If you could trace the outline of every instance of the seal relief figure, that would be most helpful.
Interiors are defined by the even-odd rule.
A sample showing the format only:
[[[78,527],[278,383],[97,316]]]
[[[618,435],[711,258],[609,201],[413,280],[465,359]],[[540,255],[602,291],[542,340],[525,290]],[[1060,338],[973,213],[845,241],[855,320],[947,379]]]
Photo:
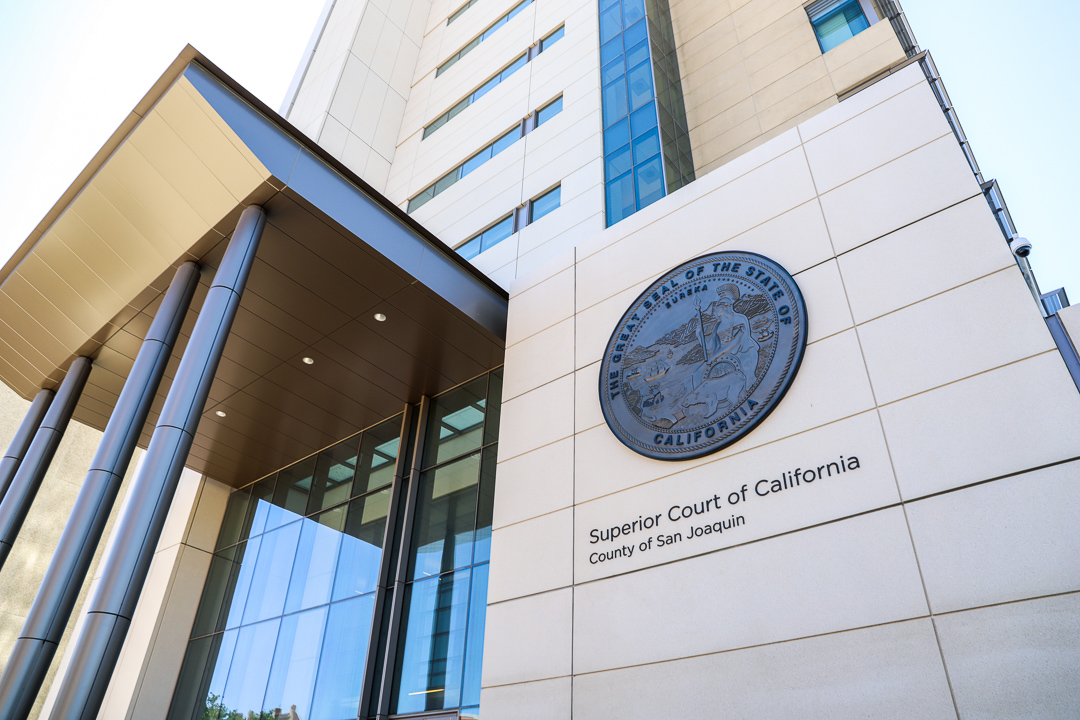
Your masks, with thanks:
[[[801,361],[807,337],[807,319],[803,298],[793,278],[777,262],[750,252],[720,252],[699,257],[667,272],[638,297],[622,317],[607,345],[601,366],[600,389],[601,406],[609,427],[623,443],[643,455],[660,459],[689,459],[717,451],[745,435],[774,408],[792,382]]]

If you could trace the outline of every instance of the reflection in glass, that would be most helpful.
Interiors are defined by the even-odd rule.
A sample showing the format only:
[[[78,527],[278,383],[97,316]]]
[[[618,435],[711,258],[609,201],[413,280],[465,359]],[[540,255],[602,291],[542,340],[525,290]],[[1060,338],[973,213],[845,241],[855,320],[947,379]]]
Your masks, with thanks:
[[[280,471],[273,501],[275,507],[268,513],[266,531],[304,516],[308,505],[308,498],[311,493],[317,456],[311,456]]]
[[[345,521],[345,505],[310,519],[303,520],[301,533],[290,578],[284,612],[289,613],[324,604],[330,601],[341,538],[340,531]]]
[[[352,501],[349,505],[348,515],[341,540],[341,546],[338,558],[333,594],[333,600],[348,598],[373,591],[377,584],[391,491],[389,487]]]
[[[483,450],[476,516],[476,527],[472,562],[476,564],[486,562],[490,559],[490,542],[493,514],[497,452],[497,447],[488,447]]]
[[[464,648],[468,611],[469,569],[442,576],[413,582],[406,591],[405,604],[406,622],[404,644],[400,652],[392,712],[399,714],[459,706],[464,662]]]
[[[296,522],[276,530],[265,533],[262,537],[258,557],[251,578],[247,602],[244,610],[242,624],[257,622],[281,614],[285,600],[302,523]]]
[[[249,528],[245,527],[247,521],[249,517],[248,508],[251,498],[250,490],[246,488],[233,492],[229,497],[224,517],[219,533],[215,549],[220,549],[237,543],[240,539],[248,536]]]
[[[253,537],[262,533],[266,528],[267,517],[272,513],[280,513],[280,509],[273,506],[273,497],[278,475],[275,474],[262,479],[251,486],[251,499],[248,511],[249,517],[246,523],[249,529],[249,537]],[[271,529],[280,525],[279,519],[275,519]]]
[[[297,715],[305,720],[312,718],[310,711],[327,612],[326,607],[284,617],[281,622],[262,710],[270,714],[276,709],[288,712],[293,705]]]
[[[234,546],[216,554],[211,559],[210,566],[194,622],[191,637],[198,637],[218,631],[224,628],[225,615],[221,612],[226,602],[226,598],[231,598],[234,591],[240,566],[236,558],[238,554],[242,556],[244,546]]]
[[[421,578],[435,575],[471,564],[477,497],[477,485],[479,477],[480,454],[478,453],[421,474],[417,515],[414,528],[414,550],[412,578]]]
[[[478,704],[480,700],[481,677],[487,600],[488,574],[488,564],[475,567],[472,572],[468,616],[468,624],[465,651],[465,663],[461,704]]]
[[[354,436],[323,451],[317,457],[314,476],[311,482],[310,493],[305,513],[310,514],[336,505],[347,500],[351,496],[353,480],[356,470],[359,436]]]
[[[486,404],[486,377],[481,377],[440,396],[432,401],[429,416],[424,455],[424,466],[429,467],[478,448],[482,439],[482,429]]]
[[[311,714],[311,718],[332,720],[356,718],[359,706],[374,603],[374,593],[361,597],[333,604],[329,608],[329,615],[320,658]]]
[[[226,628],[233,628],[238,626],[241,622],[263,536],[259,536],[237,546],[234,558],[234,571],[236,575],[236,579],[231,595],[226,597],[225,601],[228,605],[228,611],[226,615]]]
[[[236,643],[236,647],[221,701],[225,708],[241,712],[245,718],[251,710],[257,713],[261,710],[281,618],[276,618],[271,620],[240,628]]]
[[[352,497],[390,484],[393,480],[399,448],[402,416],[399,415],[364,432],[360,449],[359,467],[353,489]]]

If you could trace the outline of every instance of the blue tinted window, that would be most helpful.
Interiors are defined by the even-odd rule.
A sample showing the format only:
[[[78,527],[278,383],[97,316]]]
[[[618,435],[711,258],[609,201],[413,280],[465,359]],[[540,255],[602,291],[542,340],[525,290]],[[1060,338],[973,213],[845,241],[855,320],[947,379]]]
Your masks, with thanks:
[[[492,145],[492,155],[493,157],[509,147],[520,138],[520,127],[515,127],[497,139]]]
[[[828,51],[859,33],[868,28],[869,24],[858,0],[824,0],[813,4],[807,8],[813,26],[823,53]]]
[[[609,153],[629,143],[630,137],[628,120],[624,118],[604,131],[604,143],[605,153]]]
[[[622,76],[625,70],[624,60],[621,55],[614,60],[603,67],[601,71],[601,83],[605,85]]]
[[[480,454],[475,454],[425,473],[421,476],[420,509],[416,521],[413,540],[415,548],[411,578],[416,579],[433,576],[471,564],[478,480],[479,480]]]
[[[616,177],[630,170],[632,166],[631,147],[628,143],[621,148],[611,152],[606,156],[605,171],[607,177]]]
[[[563,103],[563,97],[559,98],[537,111],[537,118],[536,123],[537,127],[543,124],[562,111]]]
[[[261,539],[259,554],[250,582],[250,587],[242,621],[245,625],[282,614],[291,572],[301,528],[301,522],[294,522],[281,528],[264,534]]]
[[[617,3],[611,7],[601,12],[599,17],[600,33],[600,41],[602,44],[607,42],[620,33],[622,29],[621,10]]]
[[[661,165],[661,158],[657,155],[642,165],[635,168],[635,177],[638,194],[638,209],[644,208],[664,196],[663,177]]]
[[[510,216],[484,232],[482,236],[482,251],[486,251],[508,237],[513,234],[513,217]]]
[[[625,80],[621,77],[603,88],[602,99],[603,114],[605,118],[618,118],[626,115],[628,111],[628,100]]]
[[[479,236],[470,240],[457,248],[456,251],[464,258],[469,260],[480,254],[481,238]]]
[[[374,593],[364,596],[330,605],[324,639],[320,655],[311,714],[311,718],[355,718],[359,709],[374,603]]]
[[[630,117],[630,123],[632,136],[636,138],[658,125],[654,104],[650,104],[634,112]]]
[[[622,0],[624,23],[628,27],[645,17],[645,13],[644,0]]]
[[[328,609],[324,606],[313,610],[284,617],[281,621],[262,710],[271,715],[275,708],[289,708],[295,704],[298,717],[311,718],[311,709],[320,654]]]
[[[627,217],[635,212],[636,208],[634,192],[634,185],[632,173],[627,174],[608,183],[606,190],[607,218],[609,226]]]
[[[630,95],[630,110],[637,110],[646,103],[651,101],[654,96],[653,88],[651,63],[645,62],[640,64],[629,72],[627,76]]]
[[[559,207],[561,199],[561,186],[559,186],[532,201],[530,212],[530,223],[538,220]]]
[[[390,499],[390,489],[386,488],[353,500],[349,504],[343,532],[340,536],[340,548],[336,564],[332,598],[334,601],[353,597],[374,591],[377,581]]]
[[[539,52],[543,52],[564,36],[564,26],[559,28],[541,40],[539,48]]]
[[[241,628],[237,637],[235,651],[221,700],[224,706],[234,711],[239,710],[244,718],[253,711],[257,718],[263,708],[263,702],[272,662],[280,621],[280,617]]]
[[[303,520],[285,604],[285,614],[329,603],[341,541],[341,530],[344,524],[344,506],[325,512],[316,519]]]
[[[660,148],[659,137],[657,129],[653,129],[644,134],[640,137],[635,139],[633,143],[633,158],[635,164],[639,164],[660,152]]]
[[[623,53],[623,47],[622,36],[620,35],[601,46],[601,66],[605,65]]]
[[[483,41],[487,39],[510,20],[531,4],[533,0],[523,0],[508,12],[497,20],[480,34],[438,66],[436,73],[436,78],[455,64]]]

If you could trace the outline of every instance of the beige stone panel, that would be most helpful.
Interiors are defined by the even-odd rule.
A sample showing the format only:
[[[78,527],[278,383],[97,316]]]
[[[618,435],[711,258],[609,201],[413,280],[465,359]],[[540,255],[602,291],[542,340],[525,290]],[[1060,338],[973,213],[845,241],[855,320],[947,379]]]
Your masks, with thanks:
[[[733,449],[710,456],[707,461],[682,470],[684,463],[666,463],[668,476],[575,505],[575,580],[580,583],[668,563],[776,536],[896,504],[900,500],[877,414],[871,411],[776,442],[741,452]],[[649,528],[630,526],[630,522],[648,517]],[[625,548],[623,557],[609,557],[612,550]],[[709,534],[693,533],[693,527],[715,530]],[[682,539],[667,544],[666,536],[682,535]],[[582,477],[577,484],[584,488],[590,479]],[[729,525],[716,532],[720,521],[729,521]],[[635,551],[625,555],[632,544]]]
[[[572,316],[574,312],[575,286],[575,268],[567,268],[529,287],[520,289],[516,287],[512,290],[508,310],[506,343],[509,347],[534,334]]]
[[[576,587],[574,599],[574,670],[579,674],[797,639],[924,616],[928,611],[902,509],[892,508],[753,543]],[[738,618],[738,622],[718,622],[717,618]],[[632,634],[620,630],[628,626],[636,629]]]
[[[974,197],[841,255],[838,259],[856,322],[862,323],[978,278],[1012,266],[1014,261],[983,198]]]
[[[386,23],[386,17],[384,12],[373,4],[369,3],[365,9],[350,46],[351,53],[357,57],[365,66],[371,68],[376,59],[381,37],[383,36]],[[393,28],[389,28],[388,34],[392,34]]]
[[[341,162],[358,175],[362,177],[366,168],[371,152],[371,147],[357,136],[349,131],[343,150],[340,157]]]
[[[674,36],[677,47],[681,48],[700,33],[729,18],[731,11],[726,0],[716,0],[712,2],[705,0],[676,0],[670,3],[670,9]],[[680,62],[682,57],[680,50]]]
[[[747,58],[746,65],[751,85],[756,93],[821,56],[816,40],[797,30],[784,36],[778,41],[767,46],[757,53]]]
[[[318,139],[319,145],[334,157],[339,159],[344,149],[346,141],[349,135],[349,129],[343,125],[331,116],[328,116],[325,120],[323,127]]]
[[[1080,554],[1080,526],[1074,520],[1080,513],[1080,463],[1070,462],[928,498],[907,505],[907,513],[932,609],[939,613],[1080,590],[1080,577],[1075,560]]]
[[[803,88],[794,92],[782,101],[761,110],[759,116],[759,120],[763,133],[776,128],[791,126],[792,121],[801,116],[805,116],[812,109],[824,103],[835,97],[832,85],[831,78],[823,77]]]
[[[230,487],[208,477],[203,477],[197,500],[183,542],[191,547],[209,552],[214,551],[231,489]]]
[[[348,129],[369,145],[373,143],[383,110],[387,95],[391,94],[387,83],[373,74],[369,74],[366,81],[358,102],[358,110]]]
[[[1061,322],[1074,347],[1080,347],[1080,306],[1076,305],[1072,305],[1059,311],[1057,315]]]
[[[497,529],[570,507],[574,501],[574,439],[570,437],[507,460],[499,462],[493,525]]]
[[[794,278],[805,300],[808,317],[808,344],[851,328],[854,324],[847,297],[836,260],[830,260],[797,274]]]
[[[491,280],[504,290],[508,290],[516,277],[516,261],[507,264],[496,270],[486,273]]]
[[[721,166],[716,158],[728,155],[761,135],[761,128],[759,119],[756,113],[745,120],[735,125],[716,130],[714,136],[709,123],[690,131],[697,176],[710,173]],[[747,101],[752,109],[753,99]]]
[[[859,335],[877,400],[884,404],[1028,357],[1056,347],[1018,271],[1007,268],[998,272],[963,285],[859,326]],[[898,348],[920,349],[915,352],[897,352]]]
[[[808,119],[800,124],[799,132],[805,142],[863,113],[914,86],[926,81],[918,64],[913,64],[867,87],[846,99],[837,107]]]
[[[778,18],[751,35],[740,31],[740,42],[743,52],[748,56],[758,53],[767,46],[793,31],[801,29],[813,32],[806,14],[801,8],[793,9],[796,5],[790,4],[788,9]]]
[[[599,392],[599,381],[600,363],[597,362],[576,371],[575,376],[576,389],[575,394],[575,432],[581,432],[599,426],[605,422],[600,405]]]
[[[947,666],[960,717],[1015,718],[1035,716],[1049,720],[1066,720],[1075,716],[1080,703],[1080,684],[1075,682],[1080,670],[1080,594],[1074,594],[1007,604],[941,616],[936,619],[941,651]]]
[[[921,619],[723,653],[718,653],[606,672],[580,675],[574,678],[574,717],[578,720],[653,720],[659,717],[684,718],[709,718],[722,711],[725,716],[761,720],[860,718],[893,718],[902,707],[902,716],[910,720],[942,720],[956,716],[931,620]],[[724,622],[713,619],[708,627]]]
[[[804,21],[809,25],[809,21],[798,0],[750,0],[745,3],[731,2],[732,13],[740,39],[744,41],[787,16],[802,12]]]
[[[709,132],[723,131],[748,119],[757,109],[753,106],[751,87],[741,64],[727,73],[719,82],[731,82],[726,88],[707,99],[694,98],[701,101],[686,108],[687,122],[692,138],[697,130],[706,140],[710,139]]]
[[[801,272],[825,262],[833,254],[824,221],[817,202],[812,200],[720,244],[708,251],[741,250],[752,251],[766,256],[779,263],[802,284]],[[811,332],[816,335],[817,312],[815,312],[810,323]],[[842,312],[833,318],[845,317]],[[837,327],[834,321],[830,326]]]
[[[486,617],[482,684],[483,688],[569,676],[572,670],[573,624],[573,607],[574,589],[568,588],[489,605]]]
[[[835,249],[841,253],[928,216],[941,209],[982,194],[954,136],[946,136],[903,156],[821,196],[821,202]]]
[[[492,534],[491,571],[488,589],[488,603],[494,603],[570,586],[574,581],[573,563],[574,523],[574,509],[568,508],[495,530]],[[521,572],[521,567],[527,567],[529,572]]]
[[[588,35],[594,49],[598,47],[598,15],[596,6],[571,0],[550,0],[547,2],[537,3],[533,37],[533,41],[537,42],[556,29],[560,24],[567,23],[568,36],[577,40],[578,36]],[[568,39],[564,36],[560,43]]]
[[[1058,353],[1053,351],[956,382],[882,407],[880,411],[902,495],[906,500],[1076,457],[1080,448],[1080,397]],[[986,412],[987,398],[992,398],[993,412]]]
[[[757,107],[762,110],[779,103],[789,102],[790,98],[801,90],[829,77],[822,59],[818,58],[781,77],[778,81],[756,90],[754,96]]]
[[[560,231],[546,242],[520,257],[518,261],[518,275],[527,275],[537,268],[542,268],[553,262],[559,262],[561,257],[574,251],[577,246],[600,233],[604,230],[604,217],[602,212],[597,211],[572,226]],[[590,192],[595,196],[591,201],[581,200],[582,206],[590,206],[595,210],[603,206],[602,188],[598,186]]]
[[[374,51],[374,56],[370,63],[371,71],[378,77],[389,84],[393,75],[394,65],[398,54],[398,50],[402,43],[408,43],[402,31],[387,20],[379,34],[377,44]],[[404,3],[399,2],[391,5],[391,7],[403,7]],[[374,12],[373,8],[367,12]]]
[[[572,720],[572,682],[570,676],[548,680],[486,688],[481,691],[481,703],[485,713],[491,717],[506,720]]]
[[[885,102],[804,143],[818,192],[824,193],[894,159],[947,135],[951,135],[951,131],[927,84],[918,84]]]
[[[390,168],[390,161],[374,153],[370,153],[364,172],[361,175],[365,181],[369,183],[375,190],[380,192],[384,189]]]
[[[379,153],[383,158],[392,161],[395,151],[400,124],[406,105],[406,100],[392,89],[388,88],[373,137],[371,141],[372,149]]]
[[[579,285],[579,307],[588,307],[633,283],[654,277],[660,268],[673,266],[716,244],[717,235],[732,237],[783,213],[813,197],[813,191],[804,157],[800,150],[793,150],[745,174],[736,181],[721,187],[675,213],[661,201],[638,213],[652,223],[608,248],[579,261],[579,268],[585,276],[604,280]],[[655,255],[657,237],[666,238],[662,255],[655,264],[642,264],[639,258]]]
[[[720,457],[748,450],[865,412],[874,406],[853,330],[808,346],[800,369],[783,400],[769,416],[750,433],[720,453]],[[576,495],[579,502],[645,483],[677,470],[639,455],[624,447],[605,425],[578,433],[575,459]],[[678,470],[687,469],[718,458],[714,455],[705,460],[679,462]]]
[[[652,279],[643,281],[585,309],[579,309],[576,315],[575,370],[600,361],[605,345],[620,318],[633,301],[651,284]],[[578,288],[588,282],[588,277],[582,277],[579,265],[578,270]]]
[[[747,83],[746,69],[740,51],[737,47],[721,55],[706,67],[688,74],[681,79],[684,95],[684,100],[688,114],[692,108],[696,109],[704,103],[734,86]]]
[[[331,116],[347,127],[351,126],[357,113],[359,101],[370,71],[368,67],[350,52],[347,57],[331,103],[328,111]],[[365,107],[361,110],[367,113],[371,109]]]
[[[704,30],[686,44],[680,47],[677,55],[679,62],[679,71],[684,83],[684,92],[689,95],[696,93],[714,78],[742,61],[743,55],[739,47],[733,20],[729,16]]]
[[[576,121],[571,117],[564,118],[565,110],[524,138],[525,150],[523,186],[523,201],[562,181],[564,187],[562,199],[564,203],[588,188],[603,182],[603,158],[602,139],[599,129],[599,113],[592,113],[583,121]]]
[[[503,393],[504,402],[556,379],[573,371],[573,319],[570,318],[507,348]]]
[[[502,407],[500,453],[500,459],[509,459],[573,435],[573,402],[574,384],[572,376],[568,375],[505,402]]]
[[[881,44],[868,51],[857,60],[829,72],[839,93],[844,92],[870,79],[875,75],[890,67],[904,60],[906,55],[894,35],[890,41]]]

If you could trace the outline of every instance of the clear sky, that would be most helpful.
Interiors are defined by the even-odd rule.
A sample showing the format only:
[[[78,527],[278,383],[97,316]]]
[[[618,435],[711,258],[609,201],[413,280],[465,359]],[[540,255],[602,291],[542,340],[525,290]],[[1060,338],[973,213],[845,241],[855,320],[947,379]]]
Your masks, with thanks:
[[[189,42],[271,107],[279,108],[325,0],[0,0],[0,247],[0,263],[7,259],[181,50]],[[1072,210],[1080,190],[1075,173],[1080,164],[1080,94],[1073,74],[1080,65],[1080,4],[1074,0],[1031,0],[1024,5],[997,0],[901,0],[920,45],[932,52],[985,176],[998,179],[1020,232],[1035,243],[1031,262],[1044,291],[1064,285],[1080,303],[1080,240]]]

